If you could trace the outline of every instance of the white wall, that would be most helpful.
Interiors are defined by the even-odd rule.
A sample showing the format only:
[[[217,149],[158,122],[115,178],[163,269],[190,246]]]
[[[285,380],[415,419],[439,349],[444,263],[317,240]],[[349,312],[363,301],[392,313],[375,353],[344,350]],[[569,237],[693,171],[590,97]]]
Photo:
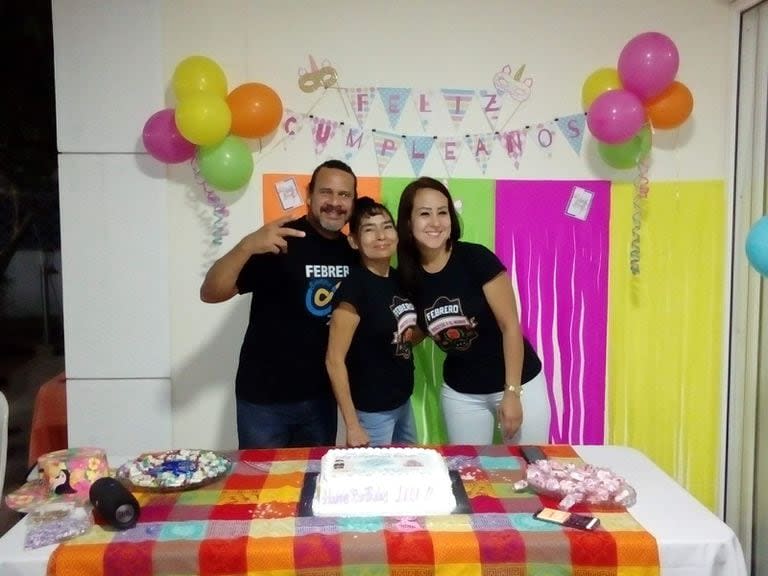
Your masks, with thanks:
[[[171,446],[169,281],[168,258],[168,220],[165,169],[140,151],[141,127],[150,113],[163,105],[161,5],[153,0],[130,2],[86,0],[53,0],[53,15],[62,254],[69,445],[100,445],[116,456]]]
[[[343,87],[491,88],[493,75],[504,65],[526,65],[526,75],[534,78],[532,97],[520,107],[507,128],[522,127],[580,111],[580,89],[587,75],[601,66],[615,66],[620,50],[633,35],[653,29],[673,38],[682,57],[678,77],[695,95],[695,113],[681,130],[656,134],[650,175],[653,180],[724,179],[728,97],[729,7],[717,0],[647,0],[642,3],[626,0],[488,0],[475,4],[459,0],[281,2],[277,0],[176,1],[127,3],[119,1],[54,0],[60,149],[81,154],[114,152],[133,156],[143,123],[155,110],[176,105],[169,87],[175,65],[186,56],[199,53],[215,59],[227,73],[230,89],[249,80],[272,85],[287,108],[341,120],[347,115],[337,92],[305,94],[296,87],[298,67],[308,67],[308,54],[333,63]],[[293,141],[266,153],[253,152],[257,168],[246,191],[228,196],[230,234],[221,247],[210,247],[210,213],[187,165],[172,166],[159,190],[157,175],[145,164],[129,171],[130,185],[122,184],[125,165],[103,173],[108,203],[118,205],[114,196],[142,190],[139,202],[152,215],[148,227],[114,214],[103,229],[138,240],[135,252],[124,246],[125,268],[117,271],[104,257],[95,261],[96,270],[115,279],[124,273],[158,299],[151,319],[141,314],[139,298],[118,309],[115,326],[125,328],[134,316],[141,325],[138,331],[105,331],[95,351],[80,330],[98,324],[84,299],[77,300],[78,279],[67,280],[67,258],[82,262],[90,256],[82,241],[72,246],[63,231],[65,302],[78,302],[65,310],[68,365],[72,353],[86,373],[116,341],[122,347],[164,344],[163,321],[170,340],[169,373],[120,367],[123,377],[160,378],[172,396],[172,416],[162,402],[151,418],[172,418],[172,445],[229,448],[235,446],[233,384],[238,352],[247,317],[247,297],[214,306],[200,303],[197,292],[207,266],[243,235],[261,225],[261,174],[267,172],[310,172],[318,162],[306,133]],[[579,157],[562,137],[556,139],[550,155],[531,148],[516,170],[503,157],[493,158],[485,175],[491,178],[619,178],[627,176],[606,169],[596,156],[593,140],[587,139]],[[351,163],[359,175],[379,176],[370,143]],[[383,175],[408,176],[413,174],[405,155],[398,154]],[[482,173],[466,152],[453,176],[478,178]],[[423,133],[413,110],[406,110],[396,132]],[[74,175],[61,197],[81,198],[76,185],[88,179],[85,166],[81,176]],[[367,126],[390,130],[380,106],[374,106]],[[167,274],[156,277],[164,252],[144,253],[150,247],[166,246],[168,261]],[[484,131],[482,115],[467,116],[462,130]],[[432,155],[423,173],[444,177],[440,161]],[[445,118],[433,128],[443,136],[453,129]],[[93,296],[114,305],[112,293]],[[84,407],[70,404],[74,419]],[[76,215],[67,213],[70,229]],[[165,226],[154,218],[163,214]]]

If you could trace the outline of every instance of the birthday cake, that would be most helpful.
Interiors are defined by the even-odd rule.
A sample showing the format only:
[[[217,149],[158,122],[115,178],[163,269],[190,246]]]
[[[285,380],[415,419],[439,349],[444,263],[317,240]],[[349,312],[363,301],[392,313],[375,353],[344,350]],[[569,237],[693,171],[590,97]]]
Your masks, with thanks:
[[[351,448],[329,450],[322,458],[312,509],[315,516],[414,516],[450,514],[457,506],[448,469],[441,454],[435,450],[422,448]]]

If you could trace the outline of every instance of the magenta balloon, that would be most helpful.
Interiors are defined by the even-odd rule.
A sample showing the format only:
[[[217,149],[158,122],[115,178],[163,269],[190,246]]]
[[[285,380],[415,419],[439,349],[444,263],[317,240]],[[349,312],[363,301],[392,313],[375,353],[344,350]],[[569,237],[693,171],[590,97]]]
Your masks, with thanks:
[[[590,107],[587,116],[587,125],[596,139],[608,144],[618,144],[627,141],[637,133],[646,121],[646,114],[642,103],[636,95],[624,89],[607,91],[596,98]]]
[[[145,124],[142,136],[143,143],[149,154],[159,161],[170,164],[180,163],[190,159],[195,155],[196,146],[181,135],[176,126],[174,109],[164,109],[152,115]]]
[[[644,102],[662,93],[673,81],[678,71],[679,65],[679,55],[675,43],[666,35],[656,32],[647,32],[636,36],[629,41],[621,51],[617,68],[621,82],[624,88],[634,93]]]

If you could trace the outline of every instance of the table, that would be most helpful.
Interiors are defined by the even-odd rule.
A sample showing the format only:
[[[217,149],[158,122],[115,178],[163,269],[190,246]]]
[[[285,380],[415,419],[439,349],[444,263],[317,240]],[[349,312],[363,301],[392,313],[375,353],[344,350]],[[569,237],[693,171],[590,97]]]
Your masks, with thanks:
[[[631,448],[616,446],[574,446],[576,453],[585,461],[595,465],[608,467],[628,480],[637,489],[638,501],[629,511],[657,541],[662,576],[748,576],[741,547],[733,531],[641,453]],[[0,575],[5,576],[40,576],[45,574],[48,559],[56,546],[29,551],[23,550],[23,541],[26,528],[23,520],[0,539]],[[111,463],[125,460],[110,458]]]

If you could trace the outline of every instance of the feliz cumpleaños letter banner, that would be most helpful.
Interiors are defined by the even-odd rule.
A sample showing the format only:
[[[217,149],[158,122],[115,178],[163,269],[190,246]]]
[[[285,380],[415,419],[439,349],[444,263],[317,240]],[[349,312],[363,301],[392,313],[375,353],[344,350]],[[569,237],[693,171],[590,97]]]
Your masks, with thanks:
[[[461,154],[470,154],[483,175],[493,155],[502,155],[517,169],[528,148],[532,145],[548,153],[558,134],[563,136],[576,154],[580,154],[585,130],[585,114],[581,112],[512,128],[512,120],[522,104],[530,98],[533,90],[533,78],[525,76],[525,65],[513,72],[507,64],[494,76],[492,89],[447,88],[423,89],[404,87],[341,87],[334,83],[313,82],[301,87],[305,91],[324,90],[321,100],[333,91],[337,92],[345,112],[345,118],[333,117],[313,112],[320,101],[304,112],[286,108],[277,131],[276,147],[287,149],[288,144],[300,134],[309,135],[317,158],[338,157],[350,162],[364,149],[372,149],[376,159],[379,175],[383,175],[391,160],[399,153],[406,155],[415,176],[419,176],[428,157],[437,153],[448,175],[452,175]],[[378,126],[371,125],[371,113],[377,106],[388,122]],[[467,117],[484,118],[483,130],[468,130]],[[404,132],[401,126],[421,125],[419,133]],[[451,126],[452,133],[438,133],[435,126]],[[418,122],[402,121],[409,113],[417,118]],[[313,74],[306,72],[305,81]]]

